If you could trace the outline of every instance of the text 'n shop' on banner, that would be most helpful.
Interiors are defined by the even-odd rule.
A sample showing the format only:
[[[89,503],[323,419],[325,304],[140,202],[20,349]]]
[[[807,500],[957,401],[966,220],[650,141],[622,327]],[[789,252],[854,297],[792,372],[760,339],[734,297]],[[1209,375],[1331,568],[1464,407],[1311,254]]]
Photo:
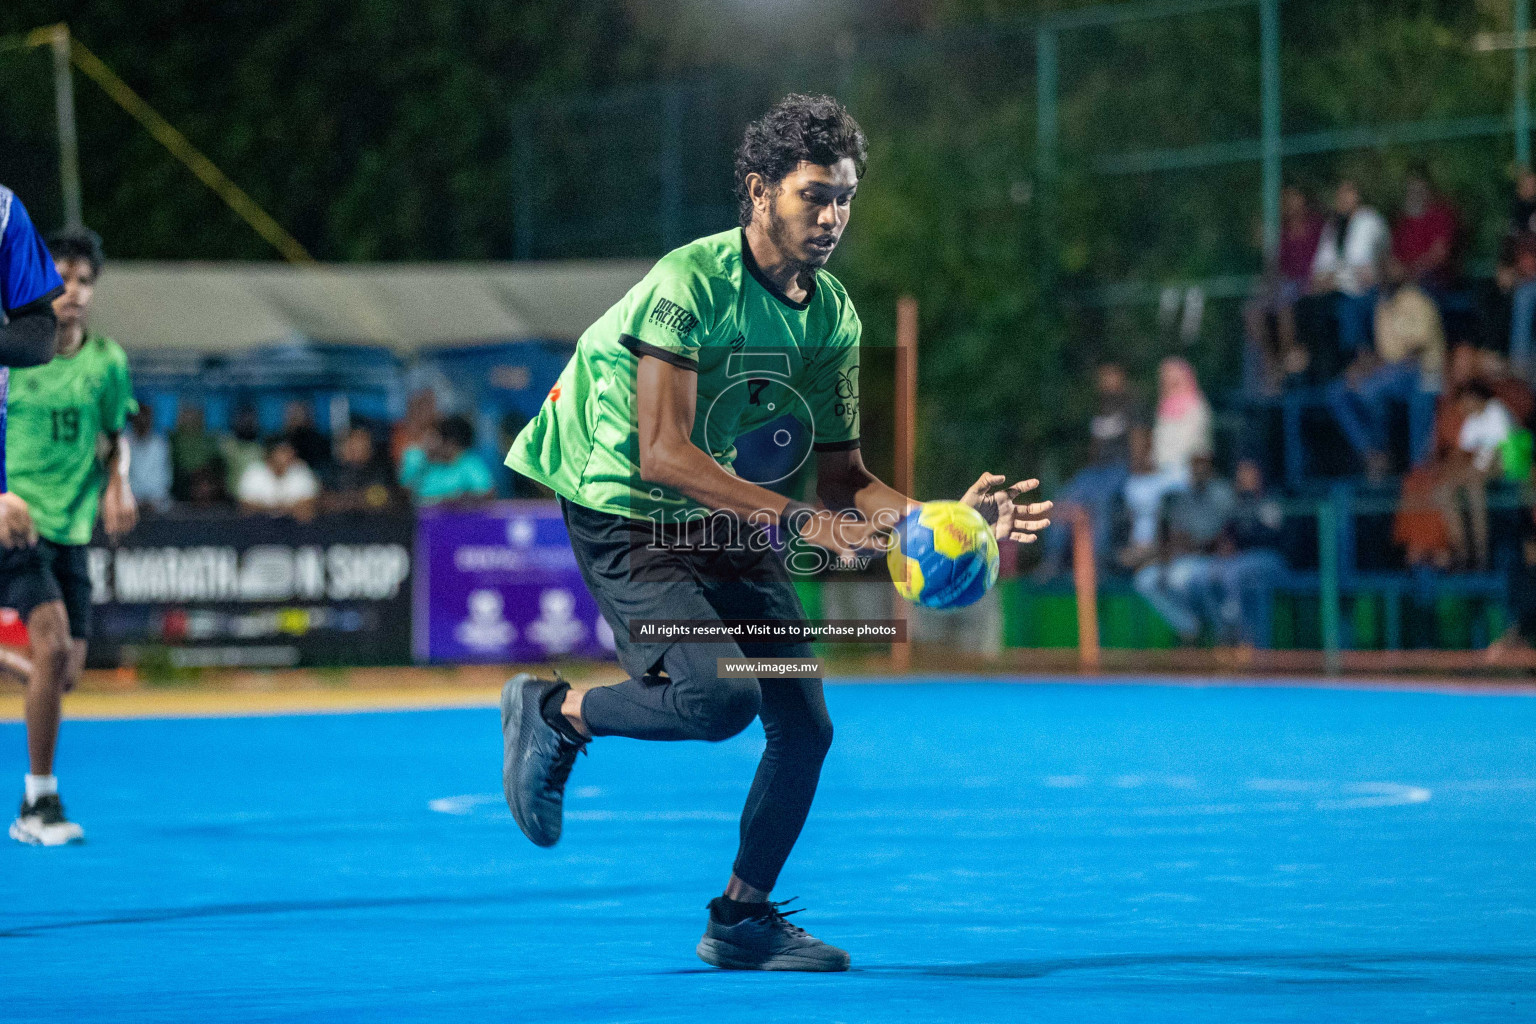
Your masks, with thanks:
[[[410,663],[412,547],[416,520],[408,513],[324,515],[308,522],[262,516],[178,515],[148,517],[116,547],[97,537],[88,552],[95,620],[89,649],[92,666],[145,665],[161,659],[174,668],[398,665]]]

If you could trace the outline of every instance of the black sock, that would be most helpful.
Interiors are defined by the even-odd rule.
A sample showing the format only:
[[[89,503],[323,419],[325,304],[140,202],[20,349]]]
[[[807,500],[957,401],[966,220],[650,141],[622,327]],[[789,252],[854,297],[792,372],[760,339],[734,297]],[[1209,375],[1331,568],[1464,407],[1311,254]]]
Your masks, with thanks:
[[[753,902],[742,902],[723,895],[710,901],[708,906],[712,920],[727,926],[738,924],[742,921],[763,916],[771,906],[767,901]]]
[[[571,743],[580,744],[585,743],[587,739],[578,732],[561,709],[564,700],[571,687],[563,683],[551,689],[541,702],[540,709],[543,720]]]

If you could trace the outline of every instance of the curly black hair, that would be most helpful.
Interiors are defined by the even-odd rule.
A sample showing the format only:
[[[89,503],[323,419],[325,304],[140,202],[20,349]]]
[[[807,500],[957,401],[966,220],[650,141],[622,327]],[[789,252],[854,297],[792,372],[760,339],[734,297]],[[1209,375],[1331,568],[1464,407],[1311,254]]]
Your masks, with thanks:
[[[48,236],[46,243],[52,257],[57,261],[69,259],[84,259],[90,265],[93,278],[99,275],[104,262],[102,240],[96,232],[84,227],[64,228]]]
[[[776,186],[803,161],[828,166],[848,157],[854,161],[858,175],[862,178],[867,160],[866,139],[859,125],[836,99],[823,95],[792,94],[784,98],[759,119],[748,125],[735,157],[735,186],[741,226],[746,227],[751,221],[753,206],[746,182],[748,174],[757,173],[768,183]]]

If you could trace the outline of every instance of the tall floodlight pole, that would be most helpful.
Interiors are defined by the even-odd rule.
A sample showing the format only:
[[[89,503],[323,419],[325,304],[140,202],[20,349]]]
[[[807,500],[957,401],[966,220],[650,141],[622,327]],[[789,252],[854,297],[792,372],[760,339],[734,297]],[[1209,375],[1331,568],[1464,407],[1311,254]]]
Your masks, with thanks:
[[[66,226],[73,228],[83,225],[82,203],[71,57],[71,40],[68,25],[60,24],[53,27],[50,43],[54,61],[55,96],[63,209]]]

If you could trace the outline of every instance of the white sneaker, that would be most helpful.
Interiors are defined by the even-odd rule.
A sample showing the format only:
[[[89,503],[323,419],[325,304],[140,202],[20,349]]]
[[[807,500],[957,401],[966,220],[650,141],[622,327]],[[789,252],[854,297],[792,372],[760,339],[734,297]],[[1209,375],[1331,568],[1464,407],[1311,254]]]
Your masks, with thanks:
[[[49,794],[40,797],[34,802],[28,803],[24,800],[17,818],[10,826],[9,833],[12,839],[32,845],[55,846],[84,841],[83,829],[77,824],[68,820],[58,794]]]

